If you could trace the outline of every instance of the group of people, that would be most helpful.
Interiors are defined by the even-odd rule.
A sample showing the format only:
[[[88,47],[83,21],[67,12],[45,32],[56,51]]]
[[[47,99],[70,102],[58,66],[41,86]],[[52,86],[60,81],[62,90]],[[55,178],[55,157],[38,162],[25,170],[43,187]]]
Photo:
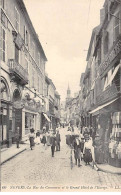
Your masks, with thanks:
[[[84,160],[86,165],[90,163],[91,162],[92,162],[94,167],[95,161],[94,149],[93,145],[92,132],[90,134],[90,131],[85,127],[83,130],[83,132],[78,131],[78,133],[74,131],[70,128],[69,128],[71,131],[70,140],[71,138],[70,145],[73,149],[74,150],[75,164],[79,166],[79,167],[81,166],[81,162],[82,158]]]
[[[44,133],[40,134],[40,131],[36,131],[38,132],[35,134],[35,130],[33,129],[34,128],[30,129],[29,139],[30,143],[30,147],[32,151],[35,145],[35,141],[38,144],[42,143],[45,146],[51,146],[51,153],[53,158],[54,156],[55,149],[57,150],[55,151],[60,151],[60,144],[61,140],[59,130],[59,126],[58,124],[55,131],[51,130],[53,131],[46,132],[46,128],[44,126],[43,128],[43,132]]]

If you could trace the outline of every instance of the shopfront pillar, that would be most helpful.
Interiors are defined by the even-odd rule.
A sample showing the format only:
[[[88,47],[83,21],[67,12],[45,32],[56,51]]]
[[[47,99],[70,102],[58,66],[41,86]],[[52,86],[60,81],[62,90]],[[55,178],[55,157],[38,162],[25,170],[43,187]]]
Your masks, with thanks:
[[[25,135],[25,108],[23,108],[22,111],[22,139]]]

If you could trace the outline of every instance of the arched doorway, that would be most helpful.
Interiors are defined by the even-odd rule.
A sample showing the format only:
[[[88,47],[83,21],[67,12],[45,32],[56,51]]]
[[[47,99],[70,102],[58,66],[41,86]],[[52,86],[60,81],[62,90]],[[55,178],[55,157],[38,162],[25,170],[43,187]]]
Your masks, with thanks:
[[[12,128],[12,117],[10,117],[11,112],[10,107],[12,108],[10,104],[10,92],[7,81],[2,77],[1,78],[0,85],[1,85],[0,89],[1,97],[1,103],[0,108],[1,106],[0,113],[0,130],[1,128],[0,134],[1,144],[1,148],[3,148],[9,146],[11,141],[10,142],[11,133],[10,135]]]

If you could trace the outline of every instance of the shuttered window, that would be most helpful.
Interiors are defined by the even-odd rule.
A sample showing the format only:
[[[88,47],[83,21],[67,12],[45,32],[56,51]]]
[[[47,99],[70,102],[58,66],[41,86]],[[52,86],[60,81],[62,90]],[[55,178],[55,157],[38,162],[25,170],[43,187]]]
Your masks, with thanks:
[[[5,41],[6,37],[5,31],[1,26],[0,31],[0,59],[5,62],[5,55],[6,45],[5,43],[6,39]]]
[[[15,8],[15,27],[18,32],[19,32],[20,24],[20,15],[16,7]]]

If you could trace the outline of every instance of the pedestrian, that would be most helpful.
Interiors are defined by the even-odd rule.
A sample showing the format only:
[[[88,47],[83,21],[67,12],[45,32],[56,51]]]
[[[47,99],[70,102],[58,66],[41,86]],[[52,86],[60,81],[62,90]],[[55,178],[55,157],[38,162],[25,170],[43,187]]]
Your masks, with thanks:
[[[60,144],[61,140],[59,130],[57,130],[56,137],[56,151],[60,151]]]
[[[44,132],[43,135],[42,142],[44,145],[45,146],[47,141],[46,140],[46,132]]]
[[[92,153],[91,149],[92,145],[92,140],[91,142],[89,137],[87,138],[86,139],[84,145],[83,156],[84,154],[84,160],[87,166],[88,163],[89,165],[91,161],[92,163]]]
[[[51,149],[52,157],[54,157],[55,148],[56,144],[56,138],[53,130],[51,137],[50,138]]]
[[[30,147],[32,151],[33,149],[34,145],[35,147],[35,141],[34,143],[35,135],[33,127],[32,129],[31,127],[29,137],[30,143]]]
[[[38,130],[36,134],[36,140],[37,144],[40,144],[40,131]]]
[[[16,143],[17,148],[21,148],[19,147],[20,141],[20,127],[17,127],[15,135]]]
[[[77,166],[77,163],[79,168],[81,166],[80,162],[81,156],[81,143],[79,139],[80,138],[76,136],[74,140],[73,147],[74,145],[74,151],[75,163]]]

